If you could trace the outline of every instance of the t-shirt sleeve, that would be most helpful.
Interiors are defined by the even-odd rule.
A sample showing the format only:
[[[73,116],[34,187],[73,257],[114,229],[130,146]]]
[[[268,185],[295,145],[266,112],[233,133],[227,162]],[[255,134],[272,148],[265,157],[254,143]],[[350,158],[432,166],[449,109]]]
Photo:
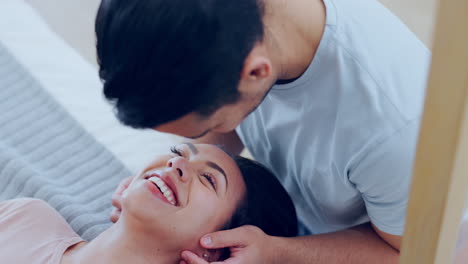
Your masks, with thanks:
[[[349,174],[349,179],[356,187],[362,195],[370,219],[373,224],[382,231],[394,235],[403,235],[406,215],[406,210],[407,206],[413,166],[419,131],[419,119],[410,122],[406,125],[378,143],[368,151],[357,163],[355,167],[350,169]]]
[[[18,229],[17,233],[24,232],[28,234],[31,238],[35,237],[39,238],[44,237],[44,232],[46,232],[49,239],[53,237],[55,239],[73,237],[79,237],[71,228],[60,214],[48,204],[44,201],[38,199],[28,198],[20,198],[1,202],[0,203],[0,232],[4,229]]]
[[[23,198],[0,202],[0,263],[59,263],[66,249],[71,246],[83,240],[77,235],[60,215],[49,205],[45,202],[37,199],[26,198]]]
[[[15,199],[3,201],[0,202],[0,221],[7,218],[7,217],[11,217],[11,215],[17,215],[19,211],[21,211],[30,204],[33,203],[39,203],[43,202],[37,199],[29,198],[17,198],[19,199]]]

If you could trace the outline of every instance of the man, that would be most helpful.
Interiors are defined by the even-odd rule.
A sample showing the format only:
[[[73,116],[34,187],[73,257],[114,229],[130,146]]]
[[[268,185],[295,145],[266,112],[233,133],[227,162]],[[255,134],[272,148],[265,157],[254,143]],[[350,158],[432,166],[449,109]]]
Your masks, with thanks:
[[[301,223],[301,236],[296,238],[269,237],[257,228],[247,227],[209,234],[199,241],[207,249],[229,247],[232,256],[224,263],[397,263],[404,226],[409,185],[423,102],[430,52],[401,22],[376,1],[370,0],[150,0],[103,0],[96,20],[97,48],[105,95],[115,106],[117,116],[124,124],[137,128],[148,128],[192,138],[205,143],[221,144],[231,152],[238,153],[246,146],[256,159],[273,170],[293,198]],[[190,252],[182,252],[184,263],[207,263],[203,258]],[[119,192],[113,202],[119,208]]]

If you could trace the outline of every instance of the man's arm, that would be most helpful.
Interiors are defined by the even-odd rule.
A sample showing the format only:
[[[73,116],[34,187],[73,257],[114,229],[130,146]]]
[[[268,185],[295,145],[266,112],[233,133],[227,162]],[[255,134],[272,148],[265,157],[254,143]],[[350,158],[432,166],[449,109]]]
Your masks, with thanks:
[[[372,264],[377,263],[382,264],[399,263],[399,252],[381,237],[373,228],[370,224],[365,224],[349,229],[333,233],[320,235],[291,238],[272,238],[277,248],[276,262],[270,263],[291,263],[338,264],[345,263],[349,264],[356,263],[363,264],[367,263]]]
[[[201,245],[209,249],[221,248],[231,248],[231,256],[227,261],[214,263],[230,263],[255,264],[259,263],[274,264],[294,263],[299,264],[343,264],[367,264],[388,264],[399,263],[399,252],[380,237],[370,224],[365,224],[349,229],[327,234],[288,238],[268,236],[259,229],[252,226],[246,226],[231,230],[217,232],[201,238]],[[184,251],[181,258],[188,264],[209,264],[205,260],[190,252]]]
[[[380,230],[374,225],[372,223],[372,226],[373,228],[380,237],[398,251],[400,251],[402,240],[402,236],[399,236],[386,233]]]
[[[244,146],[238,135],[234,129],[233,131],[226,133],[221,133],[211,132],[204,136],[198,139],[197,139],[192,143],[205,144],[213,144],[222,147],[224,150],[233,155],[239,155],[244,148]]]

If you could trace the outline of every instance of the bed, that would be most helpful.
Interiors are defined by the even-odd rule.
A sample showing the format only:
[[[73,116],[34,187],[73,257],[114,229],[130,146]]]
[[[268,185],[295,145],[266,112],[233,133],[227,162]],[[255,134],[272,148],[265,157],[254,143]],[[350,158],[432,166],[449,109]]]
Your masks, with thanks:
[[[153,131],[135,130],[121,125],[114,116],[112,108],[101,96],[101,84],[95,67],[87,62],[48,27],[37,13],[25,1],[11,0],[3,0],[0,6],[0,181],[0,200],[10,199],[18,197],[33,197],[45,200],[61,213],[77,233],[87,240],[91,240],[110,225],[111,195],[121,179],[136,173],[157,154],[167,152],[170,147],[181,139]]]

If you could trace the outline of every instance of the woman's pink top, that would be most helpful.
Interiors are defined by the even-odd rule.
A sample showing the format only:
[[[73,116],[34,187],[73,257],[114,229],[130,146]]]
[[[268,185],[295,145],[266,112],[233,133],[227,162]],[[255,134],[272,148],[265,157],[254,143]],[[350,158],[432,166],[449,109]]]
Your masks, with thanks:
[[[83,241],[72,229],[59,213],[45,202],[37,199],[22,198],[0,202],[0,263],[25,264],[59,264],[64,253],[69,247]]]

